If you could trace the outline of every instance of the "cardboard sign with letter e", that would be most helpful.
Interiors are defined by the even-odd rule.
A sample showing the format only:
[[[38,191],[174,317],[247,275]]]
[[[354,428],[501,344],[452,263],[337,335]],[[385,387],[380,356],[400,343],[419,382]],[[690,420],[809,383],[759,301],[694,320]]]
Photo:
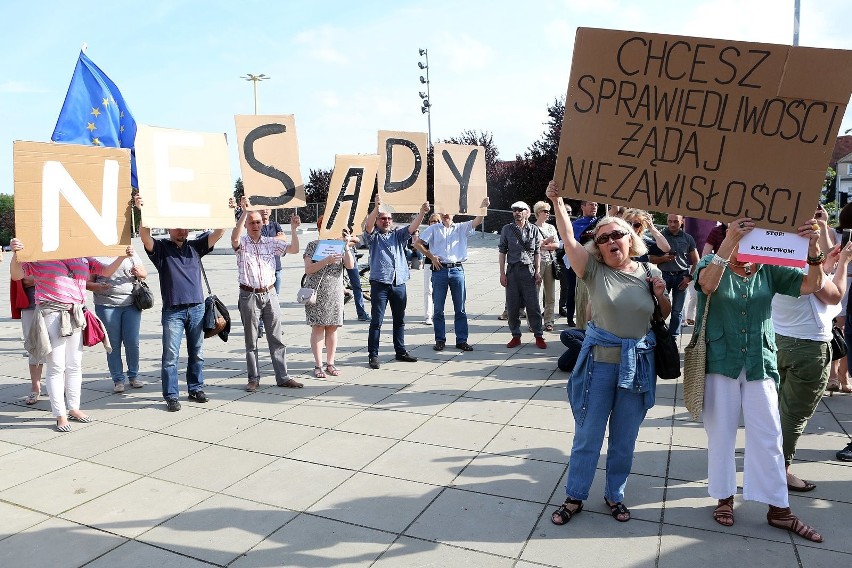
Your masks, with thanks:
[[[320,239],[340,239],[344,227],[351,227],[354,235],[359,235],[363,232],[361,226],[368,214],[380,159],[378,155],[336,155],[334,168],[332,172],[322,226],[318,228]]]
[[[564,196],[726,222],[750,216],[760,228],[791,232],[813,215],[852,88],[852,51],[825,49],[586,28],[577,30],[554,179]]]
[[[378,131],[378,154],[380,158],[378,177],[378,185],[382,198],[382,203],[388,212],[418,212],[422,204],[426,201],[427,179],[426,171],[428,146],[426,133],[387,131]]]
[[[485,148],[481,146],[439,143],[434,145],[435,166],[434,179],[434,211],[441,213],[472,215],[484,215],[488,212],[480,206],[487,195],[485,156]]]
[[[151,228],[172,228],[203,229],[234,228],[233,210],[228,207],[228,201],[233,195],[226,138],[224,133],[202,133],[138,125],[135,145],[140,194],[144,200],[141,224]]]
[[[295,120],[293,115],[270,116],[246,115],[236,115],[235,120],[243,185],[250,204],[249,210],[270,208],[301,207],[305,206],[305,193],[301,176]]]
[[[86,256],[123,256],[130,241],[130,151],[125,149],[78,145],[16,141],[13,145],[16,237],[24,243],[25,248],[17,254],[20,261],[29,261],[66,259]]]

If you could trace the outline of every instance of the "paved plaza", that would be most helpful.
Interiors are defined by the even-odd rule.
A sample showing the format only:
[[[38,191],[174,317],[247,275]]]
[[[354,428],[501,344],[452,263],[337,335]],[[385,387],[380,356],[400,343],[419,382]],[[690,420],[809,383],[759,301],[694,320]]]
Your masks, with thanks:
[[[379,371],[367,368],[367,323],[357,321],[353,305],[346,305],[347,324],[339,331],[338,377],[314,380],[303,307],[293,301],[303,271],[300,255],[286,256],[281,310],[290,373],[306,386],[296,390],[276,387],[266,348],[261,389],[247,394],[242,330],[236,308],[238,272],[227,249],[204,259],[211,284],[236,318],[227,344],[216,338],[205,341],[205,381],[210,403],[194,404],[183,395],[181,412],[167,413],[160,392],[161,327],[156,273],[146,260],[158,305],[143,314],[141,344],[143,389],[113,394],[102,347],[85,349],[82,409],[97,419],[92,424],[73,424],[73,433],[57,434],[45,396],[32,408],[23,404],[30,387],[19,322],[9,319],[8,289],[0,292],[0,559],[2,568],[272,566],[539,567],[820,567],[852,565],[852,466],[833,459],[852,431],[852,395],[825,397],[801,441],[794,472],[818,485],[812,493],[791,495],[792,510],[817,528],[826,541],[817,545],[766,525],[764,504],[736,502],[736,525],[724,529],[710,518],[714,502],[706,494],[706,437],[700,424],[689,421],[675,381],[659,382],[657,403],[642,425],[625,500],[634,518],[626,524],[614,521],[603,501],[603,455],[586,510],[564,527],[551,525],[550,514],[564,499],[564,480],[574,425],[565,392],[566,374],[554,369],[562,347],[557,333],[547,334],[548,350],[535,349],[532,333],[525,333],[521,349],[505,349],[511,334],[498,318],[505,298],[498,281],[496,236],[473,237],[466,267],[472,352],[459,353],[449,332],[446,351],[433,352],[433,328],[423,324],[422,272],[414,270],[408,288],[407,344],[419,363],[394,362],[388,314],[382,333]],[[9,254],[0,266],[0,279],[8,279]],[[218,248],[228,248],[226,234]],[[302,234],[302,249],[311,236]]]

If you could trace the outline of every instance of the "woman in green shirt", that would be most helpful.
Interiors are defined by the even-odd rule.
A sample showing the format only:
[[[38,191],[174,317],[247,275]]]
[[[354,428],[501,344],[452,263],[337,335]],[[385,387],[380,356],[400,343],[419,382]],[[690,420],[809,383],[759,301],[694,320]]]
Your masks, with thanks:
[[[630,512],[623,502],[626,483],[631,469],[638,430],[648,409],[654,405],[656,377],[653,354],[655,338],[649,327],[655,304],[652,294],[656,297],[665,318],[671,309],[661,272],[655,267],[646,268],[632,258],[647,253],[647,248],[641,239],[623,219],[607,216],[601,219],[594,228],[593,239],[583,246],[577,241],[555,183],[550,182],[546,196],[553,202],[559,233],[563,241],[566,257],[577,276],[588,288],[592,317],[588,324],[582,347],[568,385],[569,398],[575,422],[574,436],[566,485],[566,501],[551,515],[551,521],[560,526],[583,510],[583,501],[588,498],[600,455],[605,432],[609,425],[604,497],[613,517],[620,522],[630,521]]]
[[[822,287],[823,270],[810,270],[806,276],[801,270],[782,266],[753,264],[736,260],[740,240],[755,228],[755,223],[748,217],[732,222],[716,254],[704,257],[697,266],[698,311],[696,321],[700,322],[709,301],[706,329],[707,349],[703,420],[708,439],[708,493],[719,501],[713,513],[714,520],[724,526],[734,525],[733,500],[737,489],[735,451],[740,410],[744,418],[747,445],[744,464],[743,498],[769,504],[767,519],[771,526],[792,531],[811,541],[822,542],[822,536],[791,513],[789,506],[778,404],[776,348],[770,313],[771,299],[777,293],[795,297],[816,291]],[[825,258],[818,245],[819,227],[813,219],[798,228],[798,234],[809,239],[808,264],[819,266]]]

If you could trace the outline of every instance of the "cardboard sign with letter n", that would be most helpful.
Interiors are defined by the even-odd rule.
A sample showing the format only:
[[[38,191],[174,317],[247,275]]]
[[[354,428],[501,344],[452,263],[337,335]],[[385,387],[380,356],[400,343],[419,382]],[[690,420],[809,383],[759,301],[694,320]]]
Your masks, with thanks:
[[[24,243],[24,250],[17,252],[20,261],[56,260],[89,256],[123,256],[130,239],[130,151],[126,149],[79,145],[15,141],[13,147],[16,237]]]

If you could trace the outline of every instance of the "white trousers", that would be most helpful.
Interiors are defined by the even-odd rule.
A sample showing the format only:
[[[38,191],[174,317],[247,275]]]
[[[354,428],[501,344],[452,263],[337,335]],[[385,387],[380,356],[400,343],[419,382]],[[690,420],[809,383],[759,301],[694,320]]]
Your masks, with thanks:
[[[746,381],[744,369],[736,380],[717,374],[706,374],[703,420],[708,439],[708,491],[710,496],[716,499],[723,499],[737,493],[735,449],[741,409],[745,426],[745,447],[743,493],[743,498],[779,507],[788,507],[788,494],[778,404],[778,393],[774,382],[770,379],[759,381]]]
[[[431,281],[432,274],[431,265],[424,264],[421,268],[424,280],[423,285],[424,311],[424,316],[425,320],[430,320],[433,318],[434,308],[432,293],[432,279]]]
[[[66,405],[69,410],[79,410],[80,404],[82,377],[82,334],[79,328],[69,337],[60,337],[60,313],[54,312],[46,314],[44,318],[51,344],[52,350],[45,360],[45,380],[53,415],[58,417],[67,415]]]

